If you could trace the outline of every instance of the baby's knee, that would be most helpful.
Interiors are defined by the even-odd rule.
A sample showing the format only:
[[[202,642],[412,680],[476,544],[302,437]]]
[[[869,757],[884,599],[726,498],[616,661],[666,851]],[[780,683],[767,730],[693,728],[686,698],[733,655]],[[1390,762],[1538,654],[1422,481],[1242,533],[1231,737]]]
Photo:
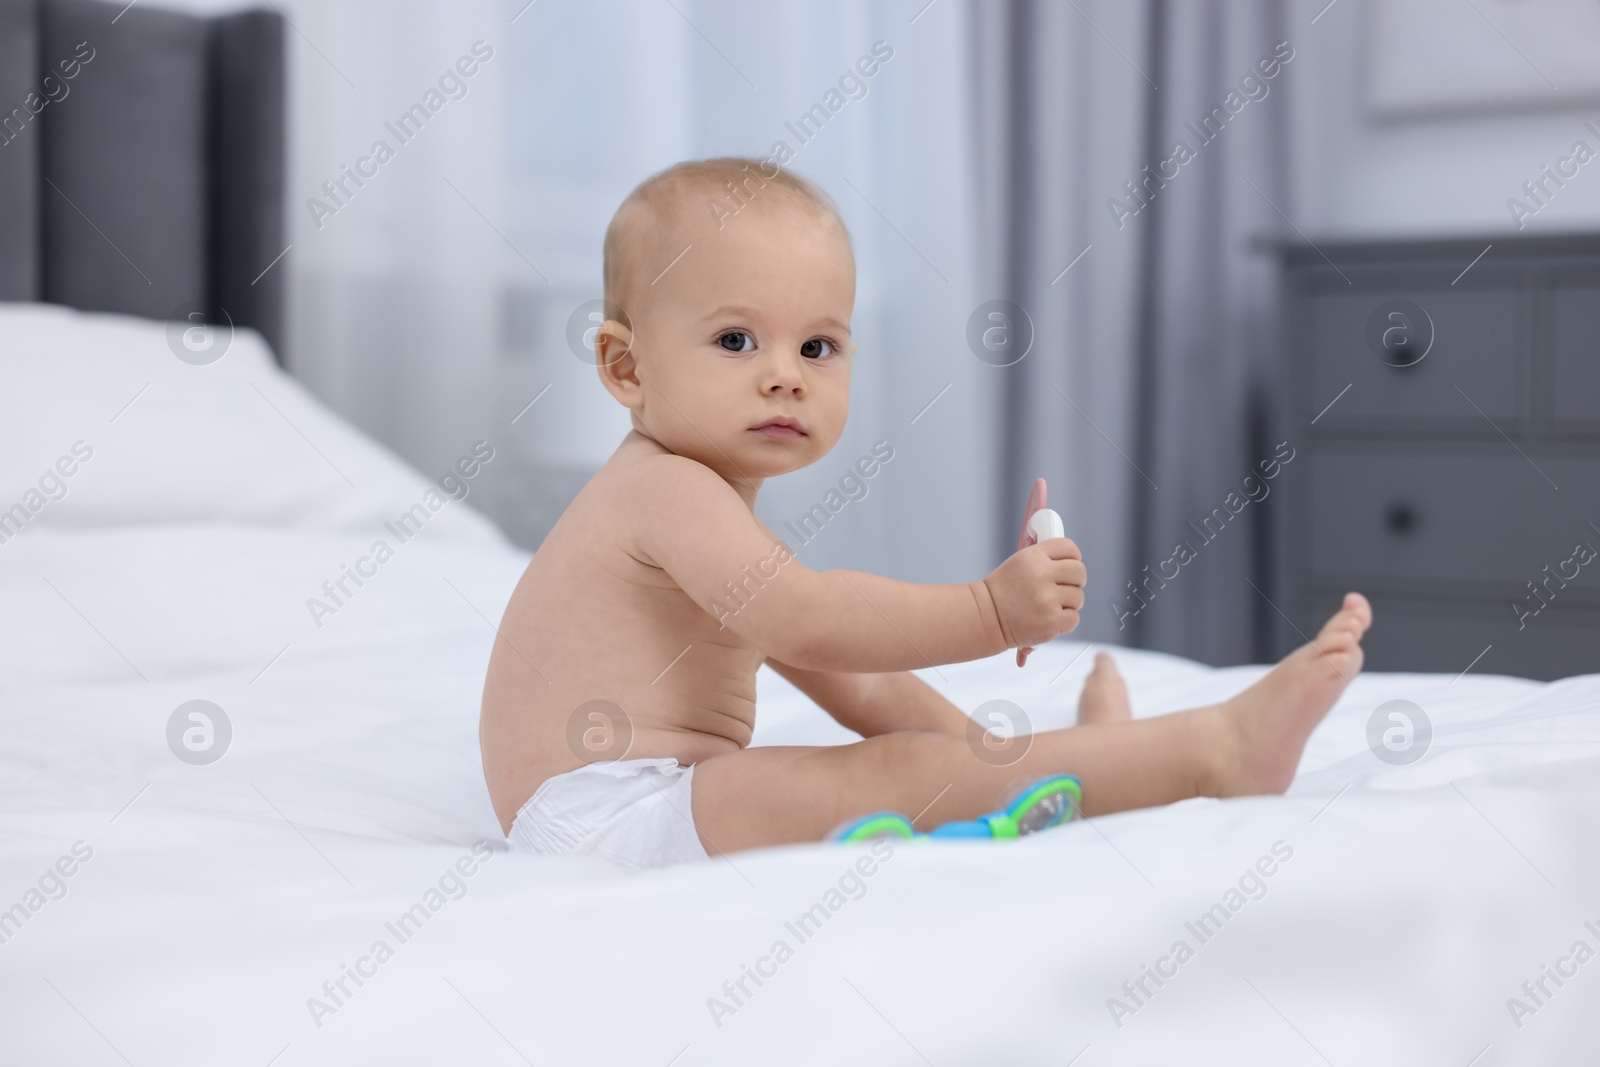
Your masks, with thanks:
[[[949,734],[926,731],[897,731],[875,737],[866,742],[874,747],[881,772],[887,775],[904,772],[907,767],[924,768],[945,765],[967,750],[964,739]]]

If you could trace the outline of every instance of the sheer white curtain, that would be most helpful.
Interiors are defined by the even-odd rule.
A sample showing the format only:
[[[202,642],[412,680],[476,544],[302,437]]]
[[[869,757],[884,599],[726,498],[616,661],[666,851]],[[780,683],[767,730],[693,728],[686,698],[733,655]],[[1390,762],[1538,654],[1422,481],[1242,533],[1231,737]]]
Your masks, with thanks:
[[[611,212],[635,182],[676,160],[724,154],[769,155],[781,140],[795,153],[790,165],[833,195],[853,233],[859,264],[856,373],[850,426],[836,450],[815,467],[770,483],[759,511],[778,530],[823,504],[829,522],[799,549],[809,566],[853,566],[920,580],[972,580],[995,564],[996,508],[1020,506],[998,492],[998,376],[967,349],[965,323],[975,302],[976,201],[968,10],[962,3],[740,5],[722,0],[606,0],[602,2],[287,0],[291,65],[291,250],[279,267],[291,273],[289,367],[330,404],[424,469],[441,468],[481,436],[500,451],[477,502],[523,543],[534,544],[625,433],[628,420],[566,340],[573,310],[600,295],[600,241]],[[839,484],[880,440],[894,455],[871,479]],[[804,142],[790,126],[821,104],[829,116]],[[418,132],[396,126],[415,104],[437,104]],[[476,73],[428,97],[463,56]],[[876,50],[877,69],[868,79],[856,65]],[[366,162],[383,140],[394,156]]]
[[[292,0],[279,6],[290,21],[290,251],[280,266],[291,273],[287,362],[292,371],[335,408],[426,470],[442,469],[480,437],[506,444],[490,418],[497,370],[499,293],[508,280],[533,271],[496,231],[506,228],[502,129],[511,27],[496,0],[453,0],[449,4],[407,0]]]
[[[858,358],[851,425],[836,451],[816,467],[771,484],[760,511],[775,526],[844,500],[800,553],[814,567],[849,565],[926,579],[976,577],[992,564],[993,382],[962,340],[971,296],[972,187],[964,8],[954,3],[927,9],[785,3],[754,8],[715,2],[499,3],[388,6],[337,0],[295,7],[295,128],[294,371],[340,409],[419,464],[441,466],[476,435],[509,445],[487,508],[516,535],[533,544],[625,432],[628,421],[567,342],[573,310],[600,295],[600,239],[615,204],[644,176],[679,159],[731,153],[768,156],[781,140],[795,153],[790,165],[832,193],[852,229],[859,257]],[[495,50],[462,100],[452,100],[320,229],[304,202],[349,164],[461,54],[480,38]],[[895,455],[871,480],[829,496],[879,440]],[[789,125],[820,103],[830,115],[803,145]],[[877,71],[865,79],[856,66],[877,47]]]
[[[564,335],[573,308],[600,295],[600,237],[614,207],[639,179],[679,159],[731,154],[769,157],[779,141],[795,153],[788,166],[820,183],[835,198],[852,232],[858,257],[857,355],[850,426],[836,450],[815,467],[769,483],[758,510],[779,531],[819,504],[834,504],[825,527],[797,548],[808,565],[859,567],[918,579],[972,579],[991,567],[990,514],[995,504],[993,386],[962,340],[972,296],[973,201],[966,12],[961,4],[872,6],[841,3],[744,5],[718,0],[616,0],[588,5],[539,4],[518,18],[513,40],[507,119],[510,203],[518,237],[550,279],[512,282],[502,416],[507,419],[548,385],[550,391],[517,422],[517,441],[541,515],[526,516],[534,532],[609,453],[627,427],[623,412],[597,385],[593,369],[571,354]],[[855,463],[882,440],[894,456],[874,477],[830,496]],[[830,110],[819,131],[798,122],[819,103]],[[872,76],[859,75],[861,58],[877,59]]]

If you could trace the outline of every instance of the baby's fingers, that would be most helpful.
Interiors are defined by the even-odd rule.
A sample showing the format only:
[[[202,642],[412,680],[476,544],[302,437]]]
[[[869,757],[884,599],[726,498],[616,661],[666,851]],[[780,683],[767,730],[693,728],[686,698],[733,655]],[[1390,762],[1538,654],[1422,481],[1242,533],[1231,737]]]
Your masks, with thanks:
[[[1081,553],[1075,542],[1069,538],[1053,538],[1039,543],[1039,545],[1052,560],[1081,559]]]
[[[1051,570],[1052,578],[1057,585],[1080,587],[1086,584],[1087,573],[1085,564],[1080,559],[1061,559],[1053,562]]]

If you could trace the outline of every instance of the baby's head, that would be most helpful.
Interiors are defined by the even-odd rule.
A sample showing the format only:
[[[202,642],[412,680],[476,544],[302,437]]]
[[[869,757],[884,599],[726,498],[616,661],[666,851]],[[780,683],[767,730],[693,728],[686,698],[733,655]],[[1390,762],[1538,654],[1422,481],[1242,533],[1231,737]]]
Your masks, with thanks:
[[[609,319],[596,336],[596,357],[604,386],[632,413],[633,428],[674,453],[696,459],[740,487],[811,464],[833,448],[843,430],[848,408],[855,270],[849,235],[827,196],[806,181],[758,160],[716,159],[678,164],[644,181],[619,207],[604,238],[604,280]]]

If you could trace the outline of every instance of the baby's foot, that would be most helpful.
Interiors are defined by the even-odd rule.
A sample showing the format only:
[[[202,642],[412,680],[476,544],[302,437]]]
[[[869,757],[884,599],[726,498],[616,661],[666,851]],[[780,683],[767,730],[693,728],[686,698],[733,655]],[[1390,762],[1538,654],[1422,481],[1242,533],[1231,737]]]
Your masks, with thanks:
[[[1078,725],[1096,723],[1125,721],[1131,718],[1131,709],[1126,684],[1108,652],[1100,651],[1096,653],[1093,669],[1083,685],[1077,712]]]
[[[1359,593],[1348,593],[1341,608],[1313,640],[1285,657],[1271,672],[1248,689],[1211,710],[1219,713],[1219,761],[1206,793],[1216,796],[1282,794],[1293,780],[1306,740],[1361,668],[1364,656],[1359,641],[1371,624],[1372,612],[1368,601]]]

